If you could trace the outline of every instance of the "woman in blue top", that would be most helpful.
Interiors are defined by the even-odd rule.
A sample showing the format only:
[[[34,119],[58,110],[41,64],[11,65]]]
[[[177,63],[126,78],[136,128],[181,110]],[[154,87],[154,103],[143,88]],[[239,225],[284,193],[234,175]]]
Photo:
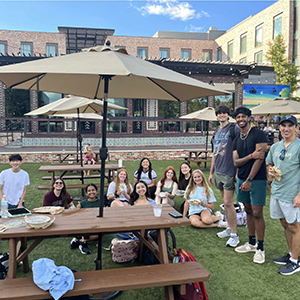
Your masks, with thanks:
[[[200,228],[224,227],[227,228],[227,222],[222,222],[220,216],[215,216],[212,214],[212,210],[214,207],[214,202],[216,202],[216,199],[212,190],[208,185],[207,181],[204,175],[199,169],[193,171],[191,180],[186,190],[185,195],[186,203],[185,203],[183,215],[186,216],[189,210],[189,216],[191,223],[191,225]],[[195,200],[200,202],[196,203],[189,203],[189,200]]]
[[[154,200],[150,199],[150,194],[149,189],[147,185],[144,181],[140,180],[134,185],[134,189],[130,196],[129,204],[132,205],[147,205],[149,204],[152,205],[157,203]]]

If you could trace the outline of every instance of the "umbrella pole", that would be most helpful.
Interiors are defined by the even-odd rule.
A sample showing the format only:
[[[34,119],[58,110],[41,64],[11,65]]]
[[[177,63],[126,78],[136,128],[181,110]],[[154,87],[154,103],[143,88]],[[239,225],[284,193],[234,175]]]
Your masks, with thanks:
[[[82,138],[80,124],[80,117],[79,108],[77,108],[78,120],[77,129],[78,127],[77,142],[77,146],[79,142],[80,159],[80,162],[82,168],[83,166],[83,161],[82,144]],[[81,179],[83,185],[84,183],[84,173],[82,169],[81,174]],[[84,192],[82,188],[81,194],[82,192],[82,197],[84,196]],[[77,155],[78,157],[78,153],[77,151]]]

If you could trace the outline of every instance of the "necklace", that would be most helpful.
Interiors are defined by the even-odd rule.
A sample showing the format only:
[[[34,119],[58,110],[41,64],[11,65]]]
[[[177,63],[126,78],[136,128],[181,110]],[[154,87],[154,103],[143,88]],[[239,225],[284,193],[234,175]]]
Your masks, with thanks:
[[[244,133],[240,132],[240,139],[243,140],[247,139],[248,136],[252,128],[253,127],[250,127],[246,134],[242,134]]]

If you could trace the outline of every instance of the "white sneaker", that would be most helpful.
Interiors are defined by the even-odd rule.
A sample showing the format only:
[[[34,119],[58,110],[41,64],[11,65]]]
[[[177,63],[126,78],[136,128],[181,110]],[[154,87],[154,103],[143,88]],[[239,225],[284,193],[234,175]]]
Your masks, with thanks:
[[[228,227],[228,223],[224,221],[220,220],[217,222],[217,227],[222,228],[227,228]]]
[[[231,231],[231,229],[230,228],[226,228],[226,229],[222,231],[217,233],[217,235],[219,238],[223,238],[230,237]]]
[[[216,215],[214,216],[219,216],[223,222],[224,219],[224,215],[219,211],[216,211],[214,214]]]
[[[256,250],[253,260],[254,263],[263,264],[265,261],[265,251],[260,250]]]
[[[255,252],[256,252],[257,248],[257,244],[253,246],[254,245],[252,245],[247,242],[248,243],[246,243],[243,245],[236,248],[235,249],[236,252],[240,253]]]
[[[232,237],[234,236],[230,236],[230,237],[226,243],[226,246],[235,248],[239,243],[240,241],[239,242],[239,237],[237,234],[236,236]]]

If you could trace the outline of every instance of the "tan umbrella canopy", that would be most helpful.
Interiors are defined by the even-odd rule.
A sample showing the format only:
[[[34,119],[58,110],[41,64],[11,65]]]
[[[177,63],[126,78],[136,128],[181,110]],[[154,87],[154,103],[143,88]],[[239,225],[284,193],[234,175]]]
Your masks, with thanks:
[[[96,113],[80,113],[79,116],[80,119],[84,119],[97,120],[102,120],[103,118],[102,116]],[[77,120],[78,116],[77,114],[66,114],[56,113],[55,116],[67,118],[76,118]]]
[[[185,119],[206,120],[204,121],[217,121],[217,118],[215,114],[215,109],[212,107],[206,107],[206,108],[180,117],[180,118]],[[229,117],[229,122],[235,123],[235,119],[234,119],[231,117]]]
[[[265,115],[263,116],[271,115],[275,115],[284,114],[282,115],[289,114],[295,114],[300,113],[300,102],[295,101],[287,98],[276,98],[276,99],[268,101],[268,102],[262,104],[251,109],[253,115]]]

